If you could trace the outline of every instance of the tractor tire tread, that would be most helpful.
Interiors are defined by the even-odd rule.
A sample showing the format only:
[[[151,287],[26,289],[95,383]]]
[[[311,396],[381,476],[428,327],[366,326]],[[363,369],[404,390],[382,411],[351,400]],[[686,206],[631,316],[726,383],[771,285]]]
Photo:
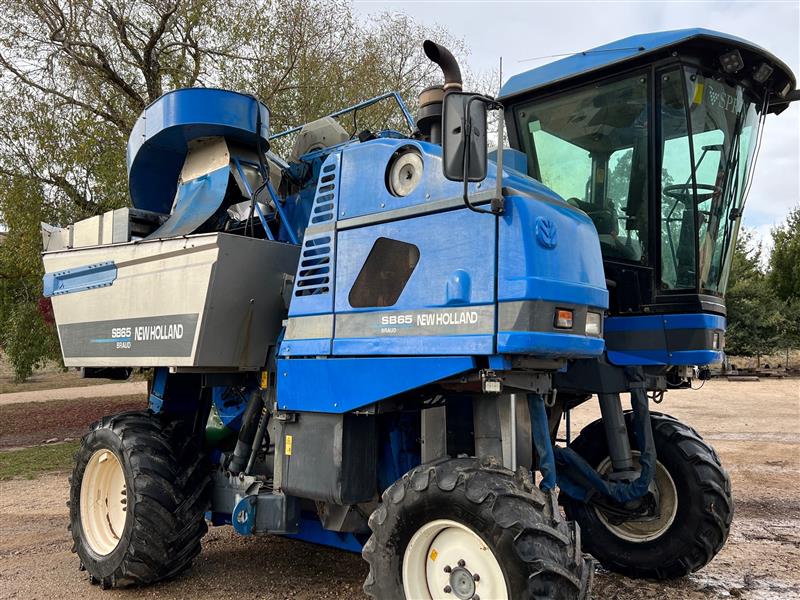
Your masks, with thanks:
[[[210,480],[206,464],[195,450],[193,460],[180,461],[179,456],[190,456],[179,440],[169,437],[170,422],[167,418],[148,411],[128,411],[100,419],[92,425],[77,454],[75,470],[71,479],[70,529],[73,540],[73,550],[80,558],[81,567],[90,571],[90,579],[104,589],[151,583],[172,578],[188,568],[201,549],[201,539],[208,530],[204,518]],[[126,544],[121,559],[117,558],[102,574],[97,567],[97,558],[82,537],[80,522],[80,467],[85,465],[95,450],[90,443],[100,430],[109,430],[118,436],[123,456],[133,473],[132,485],[127,489],[135,496],[127,505],[132,508],[129,518],[133,517],[132,525],[119,543]],[[109,556],[124,548],[118,546]]]
[[[657,412],[650,412],[654,435],[661,438],[666,443],[678,449],[684,460],[692,465],[693,486],[702,493],[704,500],[702,504],[690,505],[689,509],[702,525],[696,529],[698,533],[690,542],[686,542],[678,555],[661,563],[658,567],[650,568],[630,564],[619,559],[618,555],[604,552],[603,541],[588,537],[585,543],[586,549],[607,569],[634,578],[658,579],[662,580],[678,578],[697,571],[709,563],[723,547],[729,534],[734,512],[730,480],[716,452],[707,444],[696,430],[671,416]],[[604,431],[602,421],[598,420],[586,426],[571,446],[579,455],[591,445],[588,440]],[[630,431],[632,416],[631,411],[625,411]],[[569,508],[572,501],[568,500],[565,507],[569,516],[575,516]]]
[[[370,568],[363,587],[367,597],[383,600],[401,599],[403,592],[398,588],[396,572],[388,565],[387,556],[397,552],[400,556],[395,559],[402,560],[403,548],[395,548],[394,525],[402,520],[408,506],[439,501],[461,501],[450,497],[455,494],[469,502],[486,520],[490,520],[510,538],[516,559],[525,568],[528,592],[524,598],[589,599],[594,569],[593,561],[581,554],[579,529],[576,524],[563,521],[553,496],[533,486],[529,476],[467,458],[449,459],[444,458],[415,468],[384,491],[381,504],[368,519],[372,534],[362,549],[362,555]]]

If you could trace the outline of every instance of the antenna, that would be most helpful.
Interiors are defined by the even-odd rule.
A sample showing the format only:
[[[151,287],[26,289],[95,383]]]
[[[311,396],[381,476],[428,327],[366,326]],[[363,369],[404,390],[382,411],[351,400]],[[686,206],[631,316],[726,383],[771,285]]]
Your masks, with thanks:
[[[500,90],[502,88],[503,78],[503,59],[502,54],[499,59],[499,76],[498,95]]]
[[[520,63],[550,58],[566,57],[580,54],[585,56],[591,53],[601,53],[634,50],[641,52],[645,50],[645,47],[641,46],[637,47],[612,48],[604,49],[597,49],[568,53],[546,55],[523,59],[516,61]]]

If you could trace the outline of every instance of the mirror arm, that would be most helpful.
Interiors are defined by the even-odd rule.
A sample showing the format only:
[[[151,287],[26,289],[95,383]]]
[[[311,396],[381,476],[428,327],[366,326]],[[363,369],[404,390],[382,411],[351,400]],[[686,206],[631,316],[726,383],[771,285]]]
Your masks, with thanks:
[[[471,211],[485,214],[498,215],[504,213],[504,201],[502,193],[502,130],[504,123],[504,116],[502,110],[502,105],[489,96],[475,96],[470,98],[467,102],[462,120],[462,137],[464,146],[463,165],[463,200],[466,207]],[[468,185],[470,141],[472,126],[470,116],[470,104],[474,101],[480,101],[487,104],[487,109],[500,109],[497,173],[496,182],[497,180],[496,197],[491,200],[491,209],[487,210],[473,205],[469,200]]]
[[[491,210],[496,214],[500,214],[504,212],[504,199],[502,191],[503,183],[503,160],[504,142],[503,138],[504,122],[504,111],[503,106],[499,103],[495,102],[495,108],[499,109],[497,149],[496,174],[496,191],[495,196],[491,202]]]

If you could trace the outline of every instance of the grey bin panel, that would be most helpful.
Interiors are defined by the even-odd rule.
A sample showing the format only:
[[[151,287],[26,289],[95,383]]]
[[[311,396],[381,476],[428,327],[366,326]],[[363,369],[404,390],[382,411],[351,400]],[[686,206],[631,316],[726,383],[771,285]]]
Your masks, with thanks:
[[[268,348],[277,338],[286,311],[282,294],[285,274],[294,274],[299,256],[299,246],[220,233],[215,233],[44,253],[45,270],[50,273],[104,261],[113,261],[117,268],[117,277],[111,285],[55,296],[51,298],[66,366],[79,367],[125,366],[130,367],[167,367],[217,369],[257,369],[264,365]]]

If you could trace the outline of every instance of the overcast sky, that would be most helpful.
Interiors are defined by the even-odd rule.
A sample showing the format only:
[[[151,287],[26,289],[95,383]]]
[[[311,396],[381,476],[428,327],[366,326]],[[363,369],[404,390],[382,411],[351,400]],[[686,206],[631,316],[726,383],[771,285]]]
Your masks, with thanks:
[[[355,0],[356,10],[365,15],[386,11],[402,11],[424,24],[438,24],[447,28],[453,36],[464,39],[471,53],[468,57],[458,57],[475,73],[487,73],[498,67],[499,57],[503,56],[503,79],[556,59],[525,60],[548,55],[577,52],[611,41],[639,33],[694,27],[703,27],[739,36],[765,48],[785,62],[797,76],[800,71],[800,0],[747,2],[728,0],[717,2],[706,1],[610,2],[457,1],[413,0],[389,2]],[[744,215],[744,224],[768,242],[770,227],[783,221],[789,210],[800,202],[800,101],[776,117],[770,114],[766,121],[762,145]]]

